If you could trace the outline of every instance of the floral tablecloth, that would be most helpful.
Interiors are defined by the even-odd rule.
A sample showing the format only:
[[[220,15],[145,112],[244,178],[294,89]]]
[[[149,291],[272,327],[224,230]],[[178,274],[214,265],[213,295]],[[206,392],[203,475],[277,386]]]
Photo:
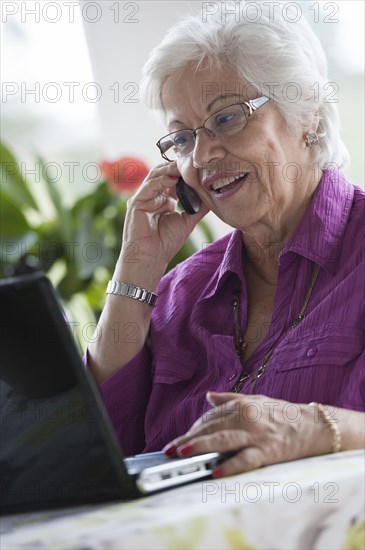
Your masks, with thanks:
[[[252,472],[218,480],[207,480],[126,503],[82,507],[59,511],[3,517],[1,521],[0,550],[21,549],[96,549],[225,549],[293,549],[365,550],[365,454],[362,450],[335,454],[310,458],[267,467]]]

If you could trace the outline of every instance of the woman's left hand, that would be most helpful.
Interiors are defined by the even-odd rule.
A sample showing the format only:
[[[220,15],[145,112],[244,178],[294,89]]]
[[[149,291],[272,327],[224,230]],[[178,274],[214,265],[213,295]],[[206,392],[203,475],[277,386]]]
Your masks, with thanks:
[[[213,475],[219,477],[248,471],[262,466],[331,452],[332,441],[331,432],[316,415],[315,411],[306,404],[296,404],[259,395],[239,395],[231,393],[220,393],[208,392],[207,399],[214,407],[197,420],[185,435],[174,440],[163,449],[168,456],[178,455],[186,457],[204,453],[237,451],[234,455],[222,462]]]

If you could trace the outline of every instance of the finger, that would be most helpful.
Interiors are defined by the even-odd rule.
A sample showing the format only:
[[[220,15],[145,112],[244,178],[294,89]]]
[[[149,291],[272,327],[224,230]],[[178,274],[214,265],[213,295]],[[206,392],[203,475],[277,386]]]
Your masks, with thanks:
[[[209,403],[215,406],[218,406],[233,400],[237,400],[238,398],[237,394],[229,392],[223,392],[221,393],[210,391],[206,393],[206,398]]]
[[[238,423],[242,421],[242,403],[240,398],[235,394],[229,394],[235,396],[219,405],[215,406],[213,405],[212,409],[203,414],[193,425],[191,429],[197,428],[200,424],[205,424],[208,420],[217,420],[224,421],[229,417],[230,421],[234,417],[235,421]]]
[[[176,202],[172,199],[165,196],[161,193],[158,193],[155,197],[148,200],[131,202],[131,199],[128,203],[128,209],[130,215],[137,212],[143,212],[153,216],[160,216],[166,213],[170,214],[176,212]]]
[[[133,197],[140,200],[148,200],[154,197],[159,193],[163,193],[167,194],[167,190],[171,188],[175,188],[178,180],[178,176],[166,174],[162,174],[160,175],[155,175],[155,176],[145,180],[141,187],[137,191]]]
[[[211,210],[203,203],[201,203],[199,210],[196,214],[189,214],[185,211],[181,212],[181,214],[184,220],[189,231],[192,231],[194,228],[202,218],[206,216],[206,214]]]
[[[250,434],[242,430],[234,430],[227,429],[216,431],[210,434],[194,437],[183,444],[177,446],[176,453],[179,456],[191,456],[213,452],[221,452],[221,453],[238,450],[253,444]]]
[[[173,197],[170,197],[169,189],[176,186],[176,179],[168,177],[164,175],[149,181],[142,185],[137,191],[128,201],[128,208],[134,207],[140,209],[150,210],[152,205],[156,200],[159,205],[164,198],[169,197],[174,200]]]
[[[198,420],[184,435],[175,439],[165,446],[163,450],[168,456],[176,456],[176,449],[192,443],[190,441],[226,431],[244,431],[243,429],[236,420],[234,413],[230,415],[225,412],[223,416],[211,420],[205,415]],[[250,436],[250,442],[252,437]]]
[[[158,216],[166,214],[170,214],[175,213],[178,217],[177,206],[177,201],[171,197],[167,195],[163,194],[159,194],[156,198],[149,201],[145,203],[142,209],[150,212],[154,216]]]
[[[212,409],[203,414],[200,418],[196,420],[187,432],[183,435],[171,441],[167,447],[176,447],[185,443],[193,438],[224,429],[243,429],[240,424],[241,418],[239,403],[237,398]]]
[[[152,168],[146,177],[144,181],[145,182],[149,181],[157,177],[163,176],[174,177],[177,181],[181,174],[180,173],[176,165],[176,162],[168,162],[159,164]]]
[[[220,411],[216,409],[212,409],[205,413],[197,420],[193,424],[185,434],[171,441],[170,445],[174,445],[175,447],[180,446],[191,440],[191,439],[215,432],[230,427],[228,423],[230,417],[234,415],[234,411]]]
[[[176,162],[166,162],[168,161],[157,164],[153,167],[149,172],[145,180],[151,179],[151,178],[166,174],[167,175],[174,175],[179,177],[180,173],[178,169],[177,170]]]
[[[262,396],[258,396],[252,395],[248,396],[244,395],[238,395],[234,393],[225,393],[207,392],[207,400],[214,408],[213,410],[220,414],[221,410],[229,412],[230,410],[234,410],[237,415],[237,421],[240,422],[242,427],[246,427],[248,423],[256,422],[261,418],[262,410],[261,408],[262,404]]]
[[[169,188],[164,192],[173,198],[177,201],[178,201],[178,199],[176,191],[176,187],[173,187]]]
[[[243,449],[239,451],[232,457],[221,463],[213,472],[213,477],[216,478],[233,475],[250,471],[261,467],[267,464],[263,451],[259,448],[251,446]]]

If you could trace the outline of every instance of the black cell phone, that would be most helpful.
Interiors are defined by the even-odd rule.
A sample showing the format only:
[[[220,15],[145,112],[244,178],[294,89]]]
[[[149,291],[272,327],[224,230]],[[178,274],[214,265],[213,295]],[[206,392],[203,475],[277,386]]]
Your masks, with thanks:
[[[201,204],[201,200],[192,187],[186,184],[181,175],[176,186],[176,192],[179,200],[183,209],[189,214],[194,214],[198,212]]]

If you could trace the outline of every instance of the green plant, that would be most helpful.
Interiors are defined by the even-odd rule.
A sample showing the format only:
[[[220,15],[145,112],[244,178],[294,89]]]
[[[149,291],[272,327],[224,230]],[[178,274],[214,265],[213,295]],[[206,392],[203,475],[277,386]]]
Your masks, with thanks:
[[[11,152],[4,144],[0,144],[1,166],[0,212],[1,216],[1,258],[0,277],[7,277],[34,267],[42,270],[50,277],[73,320],[79,322],[79,326],[96,322],[104,303],[106,286],[113,273],[115,263],[119,253],[128,196],[115,193],[111,189],[106,180],[100,181],[92,191],[78,198],[70,205],[66,205],[57,187],[47,175],[47,170],[41,170],[46,165],[42,157],[36,156],[43,179],[39,186],[43,188],[42,201],[32,188],[29,181],[22,175],[19,164]],[[168,267],[170,269],[197,250],[190,238],[184,245]],[[201,222],[200,227],[206,241],[212,241],[212,235],[207,225]],[[80,344],[85,348],[85,337],[81,338],[79,333]],[[44,208],[43,202],[48,203],[48,209]]]

